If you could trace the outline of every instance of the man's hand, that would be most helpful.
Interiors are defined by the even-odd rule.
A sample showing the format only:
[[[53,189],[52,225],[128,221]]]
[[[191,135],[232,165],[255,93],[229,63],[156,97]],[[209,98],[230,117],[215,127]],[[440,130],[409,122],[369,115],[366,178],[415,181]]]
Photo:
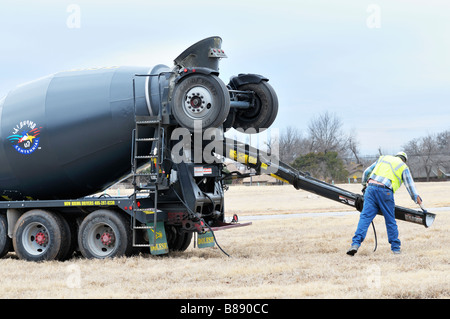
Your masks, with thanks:
[[[417,200],[416,198],[417,204],[421,205],[422,204],[422,200],[420,196],[417,196]]]

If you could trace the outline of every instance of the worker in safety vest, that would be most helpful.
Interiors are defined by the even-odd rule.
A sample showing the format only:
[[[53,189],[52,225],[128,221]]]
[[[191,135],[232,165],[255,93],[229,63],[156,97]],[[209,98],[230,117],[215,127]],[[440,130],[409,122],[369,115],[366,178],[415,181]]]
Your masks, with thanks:
[[[364,205],[360,215],[358,226],[347,254],[353,256],[357,251],[361,244],[364,240],[371,222],[380,210],[385,218],[388,238],[392,252],[399,255],[401,242],[398,238],[398,230],[395,218],[395,209],[394,194],[397,189],[404,183],[413,201],[420,205],[422,201],[415,188],[414,182],[407,164],[407,156],[405,152],[400,152],[393,156],[382,156],[374,163],[364,171],[362,182],[366,191],[364,193]]]

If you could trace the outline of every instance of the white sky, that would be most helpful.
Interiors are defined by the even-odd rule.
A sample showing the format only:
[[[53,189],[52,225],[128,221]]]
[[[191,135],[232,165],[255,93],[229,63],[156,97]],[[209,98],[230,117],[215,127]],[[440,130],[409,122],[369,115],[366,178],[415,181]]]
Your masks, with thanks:
[[[256,73],[266,75],[277,92],[280,103],[278,117],[272,127],[281,130],[288,125],[297,127],[306,134],[307,125],[313,117],[326,111],[335,112],[343,121],[347,131],[354,130],[359,141],[362,155],[376,154],[379,147],[386,153],[396,152],[411,139],[450,129],[450,1],[441,0],[388,0],[380,1],[350,0],[270,0],[230,0],[224,1],[202,0],[140,0],[117,1],[73,0],[1,0],[0,8],[0,97],[19,84],[59,71],[85,67],[120,65],[152,66],[160,63],[172,66],[173,59],[187,47],[203,38],[216,35],[222,37],[224,50],[229,57],[220,62],[221,79],[227,84],[230,76],[240,73]],[[67,12],[72,3],[80,9],[80,28],[69,28],[67,22],[73,12]],[[368,24],[378,22],[380,28],[369,28]],[[372,4],[379,9],[379,15],[370,9]]]

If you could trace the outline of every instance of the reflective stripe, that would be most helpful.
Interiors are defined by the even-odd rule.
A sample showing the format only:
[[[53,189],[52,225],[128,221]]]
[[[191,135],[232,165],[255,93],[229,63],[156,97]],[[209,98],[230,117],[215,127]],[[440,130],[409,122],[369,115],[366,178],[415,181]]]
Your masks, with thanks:
[[[402,182],[401,177],[399,177],[396,173],[396,172],[400,167],[404,165],[404,163],[401,163],[394,169],[391,162],[387,161],[384,161],[383,158],[380,162],[387,164],[388,164],[391,169],[393,174],[397,179],[399,183],[400,186]]]

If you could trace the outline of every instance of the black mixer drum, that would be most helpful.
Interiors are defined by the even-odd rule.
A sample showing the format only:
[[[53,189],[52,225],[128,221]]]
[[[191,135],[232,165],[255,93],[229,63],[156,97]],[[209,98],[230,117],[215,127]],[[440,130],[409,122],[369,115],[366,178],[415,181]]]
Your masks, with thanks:
[[[3,200],[20,199],[51,199],[76,198],[92,194],[103,190],[131,172],[131,158],[132,132],[135,125],[135,115],[156,115],[158,106],[151,106],[151,102],[159,92],[159,87],[151,87],[155,80],[148,77],[135,77],[135,74],[147,74],[164,70],[168,67],[160,65],[153,69],[133,67],[117,67],[61,72],[17,87],[0,101],[0,127],[1,131],[0,164],[0,195]],[[136,112],[133,95],[133,78],[135,79]]]

